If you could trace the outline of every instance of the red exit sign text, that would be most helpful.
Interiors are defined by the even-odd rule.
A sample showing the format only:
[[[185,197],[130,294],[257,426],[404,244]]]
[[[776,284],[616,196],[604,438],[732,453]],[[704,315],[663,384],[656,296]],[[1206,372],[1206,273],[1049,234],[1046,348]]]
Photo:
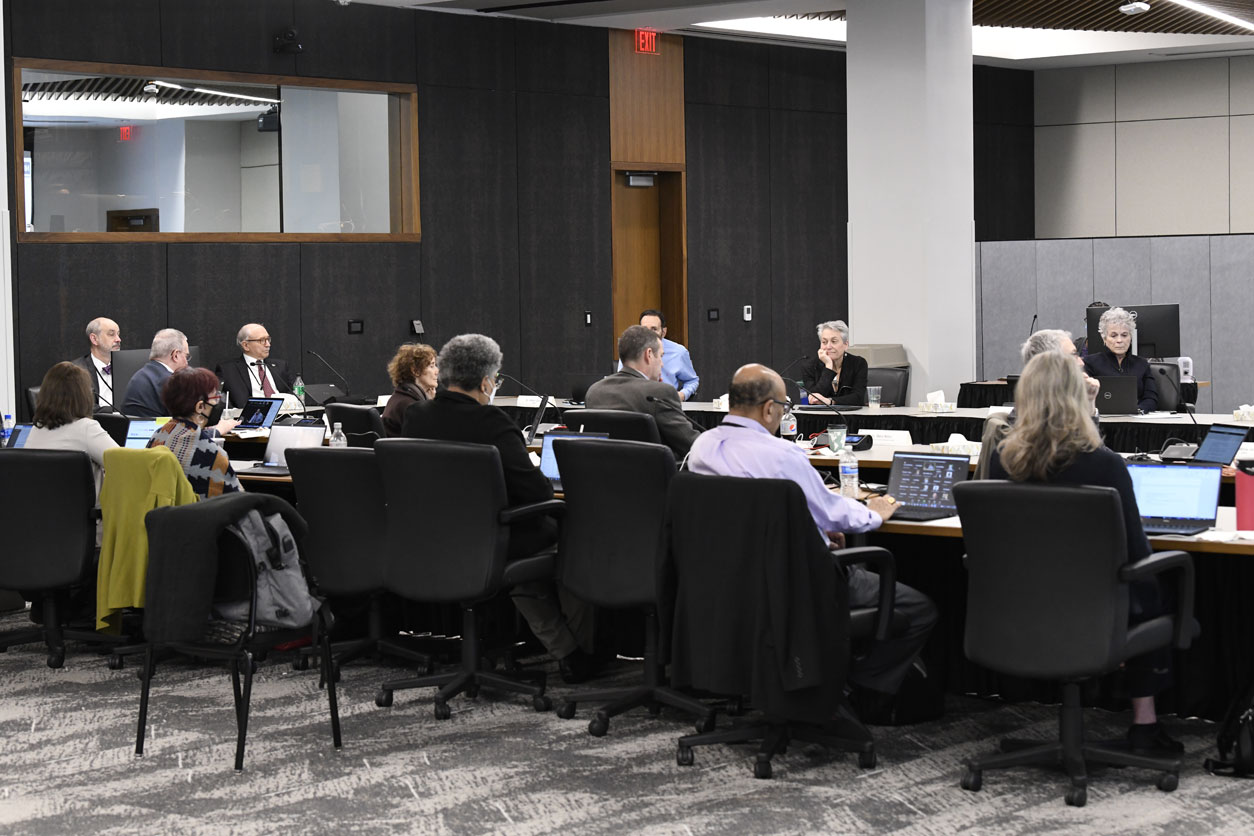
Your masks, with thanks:
[[[658,54],[657,31],[646,29],[637,29],[635,32],[635,52],[656,55]]]

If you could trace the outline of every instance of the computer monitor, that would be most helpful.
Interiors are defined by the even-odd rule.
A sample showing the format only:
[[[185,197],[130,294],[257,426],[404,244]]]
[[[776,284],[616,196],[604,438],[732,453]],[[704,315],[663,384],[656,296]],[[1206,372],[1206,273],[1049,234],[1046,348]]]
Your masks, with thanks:
[[[156,430],[166,422],[147,419],[132,419],[128,426],[125,447],[129,449],[145,449]]]
[[[112,384],[115,401],[114,408],[119,412],[124,412],[123,403],[128,384],[135,373],[149,361],[150,349],[128,349],[111,352],[112,378]],[[189,365],[195,365],[199,354],[198,346],[189,346]]]
[[[1120,305],[1136,319],[1133,352],[1137,356],[1147,358],[1158,358],[1177,357],[1181,355],[1180,343],[1179,304],[1154,304],[1150,305]],[[1098,324],[1101,316],[1109,307],[1090,307],[1085,310],[1089,353],[1102,350],[1104,343],[1100,335]]]

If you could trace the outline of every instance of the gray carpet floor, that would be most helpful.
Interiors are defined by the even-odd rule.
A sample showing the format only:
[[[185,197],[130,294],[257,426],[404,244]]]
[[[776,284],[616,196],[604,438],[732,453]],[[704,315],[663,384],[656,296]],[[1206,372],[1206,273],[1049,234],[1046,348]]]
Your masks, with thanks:
[[[64,669],[49,670],[37,646],[15,647],[0,657],[0,832],[25,834],[202,833],[712,834],[739,833],[928,834],[1253,834],[1254,782],[1206,775],[1200,763],[1213,752],[1214,724],[1173,719],[1171,728],[1187,744],[1186,769],[1175,793],[1156,791],[1151,773],[1111,769],[1094,777],[1084,809],[1066,807],[1062,775],[1031,769],[987,772],[981,793],[959,789],[963,758],[991,750],[1004,734],[1050,739],[1057,733],[1054,707],[951,697],[943,719],[909,727],[876,727],[879,767],[860,772],[854,756],[795,746],[777,760],[772,781],[752,778],[753,747],[701,747],[691,768],[675,765],[675,739],[692,725],[668,711],[656,719],[641,711],[616,719],[604,739],[587,735],[587,707],[571,722],[533,710],[524,698],[457,698],[450,721],[434,720],[429,692],[397,692],[394,707],[379,710],[372,700],[380,682],[404,670],[368,662],[345,666],[340,687],[344,748],[333,750],[325,699],[315,671],[295,672],[281,654],[269,658],[256,677],[245,772],[233,772],[234,730],[230,683],[226,670],[172,663],[161,666],[154,684],[146,757],[132,756],[140,686],[133,667],[110,672],[101,657],[72,645]],[[1121,735],[1128,716],[1091,711],[1085,715],[1093,737]],[[611,671],[610,680],[628,681],[635,669],[626,661]]]

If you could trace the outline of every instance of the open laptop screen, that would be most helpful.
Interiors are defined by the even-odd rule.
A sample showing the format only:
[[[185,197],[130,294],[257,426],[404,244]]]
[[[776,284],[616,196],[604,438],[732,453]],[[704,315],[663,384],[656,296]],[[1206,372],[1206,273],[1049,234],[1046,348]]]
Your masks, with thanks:
[[[1211,426],[1194,456],[1192,461],[1229,465],[1233,461],[1246,437],[1248,431],[1246,427],[1218,424]]]
[[[272,398],[250,398],[241,411],[237,428],[246,429],[269,428],[277,417],[284,402],[280,396]]]
[[[894,453],[888,493],[907,507],[948,508],[956,510],[952,492],[953,484],[967,480],[970,460],[968,456],[942,454],[910,453],[898,451]]]
[[[1221,468],[1217,466],[1191,466],[1151,463],[1129,463],[1128,466],[1140,515],[1144,517],[1214,521],[1217,513]]]
[[[321,424],[316,426],[275,426],[271,429],[263,460],[268,464],[286,466],[286,450],[295,447],[314,447],[322,445],[325,435],[325,428]]]
[[[129,449],[145,449],[156,430],[167,422],[163,421],[144,419],[132,419],[128,426],[125,447]]]
[[[7,441],[6,446],[10,448],[23,448],[33,424],[17,424],[13,428]]]
[[[556,457],[553,447],[554,442],[559,439],[572,439],[577,440],[593,438],[608,438],[608,433],[586,433],[550,432],[543,436],[540,465],[540,469],[544,476],[552,482],[561,481]]]

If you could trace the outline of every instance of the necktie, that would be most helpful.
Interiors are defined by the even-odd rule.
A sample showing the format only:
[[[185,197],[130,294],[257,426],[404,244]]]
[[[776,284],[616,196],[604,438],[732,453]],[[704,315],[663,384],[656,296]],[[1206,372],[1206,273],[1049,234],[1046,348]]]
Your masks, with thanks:
[[[261,383],[263,397],[270,397],[275,393],[270,384],[268,375],[266,373],[263,361],[259,360],[254,363],[257,368],[258,376]]]
[[[110,364],[105,365],[102,369],[103,374],[107,376],[111,376],[112,367],[110,362]]]

